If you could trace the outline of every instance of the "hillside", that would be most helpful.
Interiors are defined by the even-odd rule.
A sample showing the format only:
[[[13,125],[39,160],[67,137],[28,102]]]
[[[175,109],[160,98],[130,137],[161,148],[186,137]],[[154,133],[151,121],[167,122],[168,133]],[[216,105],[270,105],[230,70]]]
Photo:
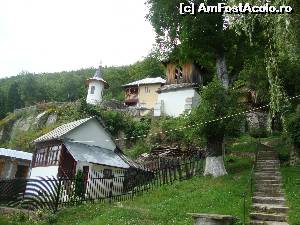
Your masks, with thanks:
[[[86,88],[84,82],[86,79],[93,76],[95,72],[96,68],[87,68],[75,71],[66,71],[54,73],[47,73],[35,74],[27,72],[23,72],[16,76],[2,79],[0,79],[0,119],[4,118],[8,112],[12,112],[17,109],[43,102],[50,102],[54,101],[59,102],[66,102],[75,101],[86,96]],[[104,78],[109,84],[109,88],[104,93],[104,99],[114,99],[123,100],[123,90],[121,85],[139,79],[147,77],[164,76],[164,69],[162,64],[155,58],[149,56],[143,60],[127,66],[109,67],[105,67],[103,73]]]

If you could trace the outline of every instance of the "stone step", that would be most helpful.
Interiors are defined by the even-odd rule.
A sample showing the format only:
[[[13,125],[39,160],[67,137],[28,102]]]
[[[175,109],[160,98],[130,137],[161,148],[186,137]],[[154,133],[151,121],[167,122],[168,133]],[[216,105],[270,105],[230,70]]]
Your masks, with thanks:
[[[280,165],[278,161],[278,163],[274,162],[260,162],[255,164],[257,165],[255,166],[264,166],[279,167]]]
[[[280,165],[272,164],[256,164],[255,168],[275,168],[279,169],[280,167]]]
[[[253,194],[254,197],[284,197],[284,193],[282,192],[267,192],[255,191]]]
[[[270,168],[258,168],[260,169],[256,169],[255,172],[264,172],[277,173],[278,171],[278,169]]]
[[[270,184],[274,185],[277,184],[281,184],[281,180],[279,178],[278,180],[274,179],[273,180],[271,179],[272,180],[267,179],[263,180],[262,178],[261,180],[258,180],[260,181],[256,183],[260,183],[265,185]]]
[[[271,159],[277,160],[279,158],[276,156],[271,154],[269,155],[257,155],[257,158],[258,160]]]
[[[273,165],[269,164],[270,165],[266,164],[256,164],[256,168],[255,166],[256,170],[258,168],[272,168],[279,169],[280,167],[280,165],[272,164]]]
[[[261,161],[279,163],[278,158],[274,157],[270,157],[272,156],[268,157],[258,157],[257,160],[258,161],[260,162]]]
[[[277,181],[281,181],[281,176],[277,175],[269,175],[271,176],[267,175],[257,175],[256,177],[255,175],[255,180],[257,181],[268,180]]]
[[[258,159],[257,158],[256,163],[261,164],[267,164],[265,163],[270,164],[280,164],[280,161],[277,159],[270,159],[272,160],[268,159]]]
[[[288,207],[282,205],[270,204],[264,204],[256,203],[252,205],[252,210],[255,212],[265,213],[270,214],[279,213],[287,213],[288,209]]]
[[[278,163],[270,163],[267,162],[263,163],[256,163],[256,167],[274,167],[279,168],[280,164]]]
[[[287,218],[285,214],[272,214],[262,213],[252,212],[254,213],[250,213],[250,218],[252,219],[266,221],[271,221],[286,222],[287,220]]]
[[[250,223],[250,225],[289,225],[289,224],[285,222],[269,221],[253,220],[251,220]]]
[[[267,175],[263,174],[256,172],[259,174],[256,174],[255,178],[258,178],[261,180],[263,179],[260,179],[262,177],[268,176],[265,178],[269,180],[275,180],[273,179],[277,180],[279,179],[280,181],[281,179],[281,175],[279,174],[274,174],[276,175],[272,174],[274,175],[266,174]]]
[[[268,193],[271,194],[279,194],[283,193],[281,189],[282,188],[273,188],[259,187],[255,187],[255,190],[258,192]]]
[[[280,165],[276,163],[271,163],[265,162],[267,163],[258,163],[257,162],[256,167],[272,167],[279,168]]]
[[[264,174],[269,175],[280,175],[280,172],[278,171],[271,172],[265,171],[260,171],[262,172],[257,171],[253,174],[256,175],[266,175]]]
[[[276,189],[281,190],[282,186],[282,184],[267,184],[260,182],[262,183],[259,183],[255,184],[256,189],[267,189],[269,188],[270,190],[274,190]]]
[[[282,197],[263,197],[255,196],[257,197],[252,197],[252,201],[253,203],[266,204],[274,204],[285,205],[285,199]]]
[[[272,151],[258,151],[257,154],[260,155],[272,155],[276,156],[276,152]]]
[[[256,163],[273,163],[278,164],[281,162],[277,159],[272,160],[268,159],[258,159],[257,157]]]

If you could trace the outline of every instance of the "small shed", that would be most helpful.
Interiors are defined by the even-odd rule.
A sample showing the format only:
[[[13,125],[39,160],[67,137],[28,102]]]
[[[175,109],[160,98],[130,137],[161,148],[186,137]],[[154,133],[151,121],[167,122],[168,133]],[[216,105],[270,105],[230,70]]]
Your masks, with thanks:
[[[32,153],[30,153],[22,151],[12,150],[10,149],[0,148],[0,179],[24,178],[27,178],[29,173],[31,163],[32,159]]]

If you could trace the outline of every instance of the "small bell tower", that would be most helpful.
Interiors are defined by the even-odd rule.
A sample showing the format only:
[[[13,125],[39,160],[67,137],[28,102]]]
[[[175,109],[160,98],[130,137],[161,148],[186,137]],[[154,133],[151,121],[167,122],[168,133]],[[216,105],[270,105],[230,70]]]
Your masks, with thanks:
[[[106,87],[107,89],[109,85],[108,84],[102,77],[102,64],[100,61],[100,64],[93,77],[86,80],[85,82],[88,87],[88,91],[86,99],[86,101],[88,104],[97,105],[101,103],[102,102],[103,92]]]

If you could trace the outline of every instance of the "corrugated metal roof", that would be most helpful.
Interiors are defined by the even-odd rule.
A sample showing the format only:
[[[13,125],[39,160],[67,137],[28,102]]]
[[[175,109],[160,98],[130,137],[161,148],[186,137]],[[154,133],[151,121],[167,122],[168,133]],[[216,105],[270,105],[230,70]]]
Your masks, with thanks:
[[[135,81],[121,86],[124,86],[122,87],[131,86],[135,86],[143,84],[154,84],[159,83],[164,84],[166,83],[166,79],[165,81],[164,79],[160,77],[155,77],[157,78],[146,78],[141,80]]]
[[[46,134],[38,138],[33,141],[35,143],[51,140],[59,139],[66,134],[79,126],[85,123],[95,117],[89,117],[91,118],[87,118],[64,124],[58,127]]]
[[[77,161],[87,162],[92,163],[104,165],[121,168],[128,168],[130,167],[129,163],[128,163],[117,154],[114,151],[96,146],[92,146],[85,144],[77,142],[65,141],[67,142],[63,142],[70,153],[74,158]]]
[[[31,153],[20,151],[8,149],[2,148],[0,148],[0,156],[4,156],[14,158],[26,160],[30,160],[30,161],[32,160],[32,156],[33,154]]]

